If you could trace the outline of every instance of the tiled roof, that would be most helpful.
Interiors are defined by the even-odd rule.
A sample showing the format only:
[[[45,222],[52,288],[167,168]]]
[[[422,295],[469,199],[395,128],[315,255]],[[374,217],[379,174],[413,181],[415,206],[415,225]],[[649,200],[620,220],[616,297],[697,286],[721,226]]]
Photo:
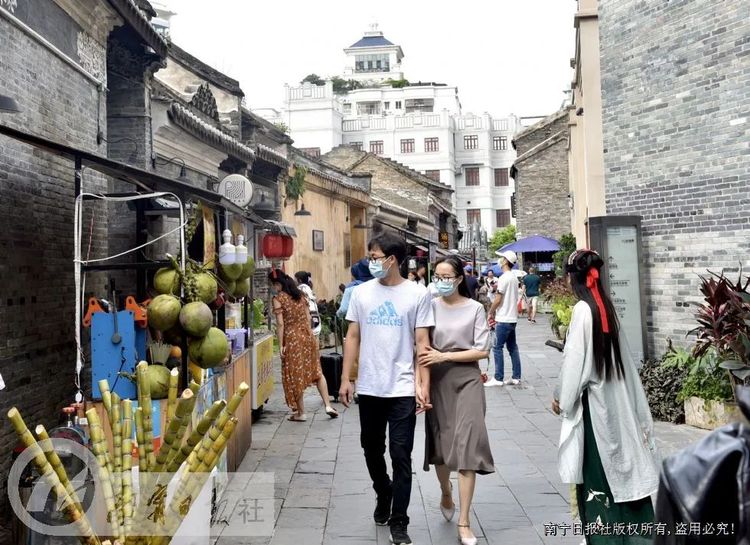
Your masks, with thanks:
[[[258,143],[255,147],[257,157],[268,162],[283,168],[287,168],[289,164],[289,160],[280,153],[265,145]]]
[[[394,44],[382,36],[365,36],[349,48],[364,48],[384,46],[393,46]]]
[[[207,80],[211,83],[226,90],[235,95],[244,96],[243,92],[238,81],[224,74],[195,57],[173,43],[170,52],[170,56],[179,63],[185,65]]]
[[[223,132],[200,118],[184,106],[174,101],[168,110],[170,119],[175,123],[198,138],[207,142],[213,146],[226,152],[231,155],[240,159],[248,163],[252,163],[255,159],[256,155],[253,149],[241,143],[233,137]]]
[[[149,20],[143,12],[133,0],[109,0],[112,5],[115,9],[132,28],[141,36],[148,46],[152,48],[159,57],[164,58],[166,57],[170,46],[151,24]]]

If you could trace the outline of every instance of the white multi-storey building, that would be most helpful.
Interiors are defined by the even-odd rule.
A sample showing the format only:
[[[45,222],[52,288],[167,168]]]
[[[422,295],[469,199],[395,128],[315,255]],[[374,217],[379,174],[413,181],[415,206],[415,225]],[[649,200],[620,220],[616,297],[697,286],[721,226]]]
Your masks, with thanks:
[[[401,70],[402,49],[385,38],[381,32],[373,29],[345,51],[347,62],[343,77],[353,89],[337,93],[331,80],[322,85],[306,83],[293,87],[286,85],[284,103],[281,111],[269,109],[254,111],[273,121],[280,121],[287,125],[296,146],[313,155],[323,154],[342,143],[391,158],[453,188],[454,212],[463,226],[479,222],[488,233],[512,223],[511,201],[515,185],[508,172],[516,156],[510,143],[519,125],[516,116],[496,118],[487,113],[479,115],[462,112],[457,87],[434,83],[407,83]]]

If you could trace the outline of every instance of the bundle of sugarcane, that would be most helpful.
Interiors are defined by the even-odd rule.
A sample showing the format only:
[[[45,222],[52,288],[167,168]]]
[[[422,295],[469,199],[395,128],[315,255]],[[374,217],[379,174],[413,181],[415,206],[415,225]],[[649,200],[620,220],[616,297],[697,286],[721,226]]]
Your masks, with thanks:
[[[103,423],[95,409],[86,410],[89,425],[93,451],[97,459],[99,483],[102,487],[110,530],[108,537],[115,539],[114,544],[143,545],[167,545],[188,513],[190,501],[198,495],[225,448],[237,424],[236,412],[249,387],[243,382],[228,403],[222,400],[214,403],[187,435],[199,388],[194,382],[183,392],[177,402],[158,453],[153,452],[150,399],[147,380],[142,380],[143,362],[137,368],[139,380],[139,406],[135,412],[135,425],[142,492],[152,492],[148,485],[163,485],[164,489],[176,471],[183,467],[170,503],[162,515],[160,536],[142,536],[147,520],[156,518],[153,514],[146,516],[147,506],[152,505],[153,496],[141,495],[137,506],[134,501],[132,482],[132,455],[133,409],[131,400],[122,400],[110,391],[106,380],[99,384],[113,439],[111,456],[104,432]],[[17,410],[13,408],[7,415],[26,446],[33,449],[34,463],[60,499],[67,517],[75,524],[84,545],[106,545],[94,532],[86,518],[84,511],[46,432],[42,426],[37,427],[38,443],[33,438]]]

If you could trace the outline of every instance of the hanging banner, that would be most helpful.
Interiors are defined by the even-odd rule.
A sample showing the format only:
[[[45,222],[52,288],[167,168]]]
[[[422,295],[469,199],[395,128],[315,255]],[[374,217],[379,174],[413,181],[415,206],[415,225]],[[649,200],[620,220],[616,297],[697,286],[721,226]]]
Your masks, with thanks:
[[[217,250],[216,247],[216,240],[215,217],[213,209],[203,204],[202,207],[204,231],[204,265],[210,268],[215,268],[215,263]]]

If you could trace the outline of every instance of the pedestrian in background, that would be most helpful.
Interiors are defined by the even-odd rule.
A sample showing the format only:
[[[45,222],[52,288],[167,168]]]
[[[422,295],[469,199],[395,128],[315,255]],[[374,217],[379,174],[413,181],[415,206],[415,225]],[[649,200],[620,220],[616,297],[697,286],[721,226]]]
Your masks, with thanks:
[[[367,258],[363,258],[352,266],[350,270],[353,279],[346,287],[340,304],[336,313],[337,321],[340,325],[340,329],[342,337],[342,347],[344,346],[349,325],[349,323],[345,318],[347,313],[353,290],[358,286],[368,281],[373,279],[368,266],[369,262]],[[350,380],[354,388],[358,375],[358,359],[355,359],[351,370],[349,374]]]
[[[503,347],[507,346],[512,364],[512,377],[508,384],[517,385],[521,382],[521,364],[519,351],[516,339],[516,328],[518,319],[519,285],[516,275],[511,269],[518,259],[515,252],[509,250],[502,252],[496,252],[499,257],[499,263],[504,273],[497,280],[496,295],[489,312],[490,316],[494,315],[495,327],[495,344],[494,349],[495,373],[493,379],[488,380],[484,385],[488,387],[504,385],[504,364]]]
[[[465,276],[467,287],[470,294],[471,299],[477,300],[478,291],[479,285],[477,278],[473,275],[473,268],[471,265],[467,265],[464,269],[467,274]]]
[[[299,288],[305,296],[308,302],[309,311],[311,318],[311,326],[314,334],[317,338],[322,330],[322,323],[317,304],[317,299],[312,288],[312,284],[311,273],[304,271],[299,271],[294,275]]]
[[[416,274],[416,271],[412,270],[411,269],[408,273],[407,279],[411,281],[417,282],[418,280],[418,278]]]
[[[470,511],[477,475],[495,472],[485,421],[486,403],[478,361],[488,356],[489,334],[484,306],[470,298],[461,260],[453,255],[437,261],[434,278],[438,296],[431,301],[436,323],[431,332],[431,347],[418,356],[423,387],[429,387],[431,409],[426,414],[426,440],[424,470],[428,471],[430,465],[434,465],[442,493],[440,508],[445,520],[451,520],[455,512],[450,476],[452,471],[458,471],[459,505],[458,534],[461,545],[476,545],[477,540],[470,528]]]
[[[428,283],[427,276],[427,269],[425,265],[421,265],[417,268],[416,275],[416,281],[423,286],[427,287]]]
[[[282,382],[287,404],[292,412],[288,419],[297,422],[307,421],[304,406],[304,391],[309,386],[315,383],[325,405],[325,413],[332,418],[338,417],[338,413],[330,404],[328,387],[320,366],[319,348],[318,341],[312,332],[308,301],[293,279],[280,270],[274,269],[267,275],[271,286],[273,312],[276,318],[276,330],[280,347]]]
[[[564,483],[576,484],[579,514],[584,527],[593,524],[607,526],[652,523],[655,516],[650,496],[657,491],[659,471],[653,434],[653,423],[647,400],[633,358],[621,333],[616,313],[610,298],[600,281],[600,271],[604,263],[598,254],[590,250],[578,250],[569,257],[566,268],[572,291],[579,300],[575,305],[566,340],[558,394],[553,401],[552,411],[563,416],[558,459],[560,476]],[[651,536],[601,536],[587,536],[587,543],[651,543]]]
[[[537,306],[540,293],[541,279],[536,273],[536,267],[531,266],[527,275],[523,277],[522,282],[524,289],[524,294],[527,301],[527,305],[528,321],[532,323],[536,323]]]
[[[400,267],[406,259],[407,249],[404,240],[395,234],[382,233],[368,243],[369,271],[376,280],[362,284],[353,290],[346,318],[350,323],[345,345],[340,398],[347,407],[352,401],[353,389],[350,383],[350,373],[355,360],[359,357],[359,374],[357,385],[361,431],[360,437],[366,463],[377,497],[373,518],[378,525],[390,524],[391,542],[397,545],[412,544],[407,531],[409,522],[408,511],[412,485],[412,471],[411,456],[414,439],[417,407],[425,408],[428,404],[429,393],[423,391],[417,380],[415,369],[415,343],[420,354],[429,347],[429,328],[434,325],[429,293],[425,287],[401,277]],[[386,429],[394,479],[389,478],[385,457]]]

